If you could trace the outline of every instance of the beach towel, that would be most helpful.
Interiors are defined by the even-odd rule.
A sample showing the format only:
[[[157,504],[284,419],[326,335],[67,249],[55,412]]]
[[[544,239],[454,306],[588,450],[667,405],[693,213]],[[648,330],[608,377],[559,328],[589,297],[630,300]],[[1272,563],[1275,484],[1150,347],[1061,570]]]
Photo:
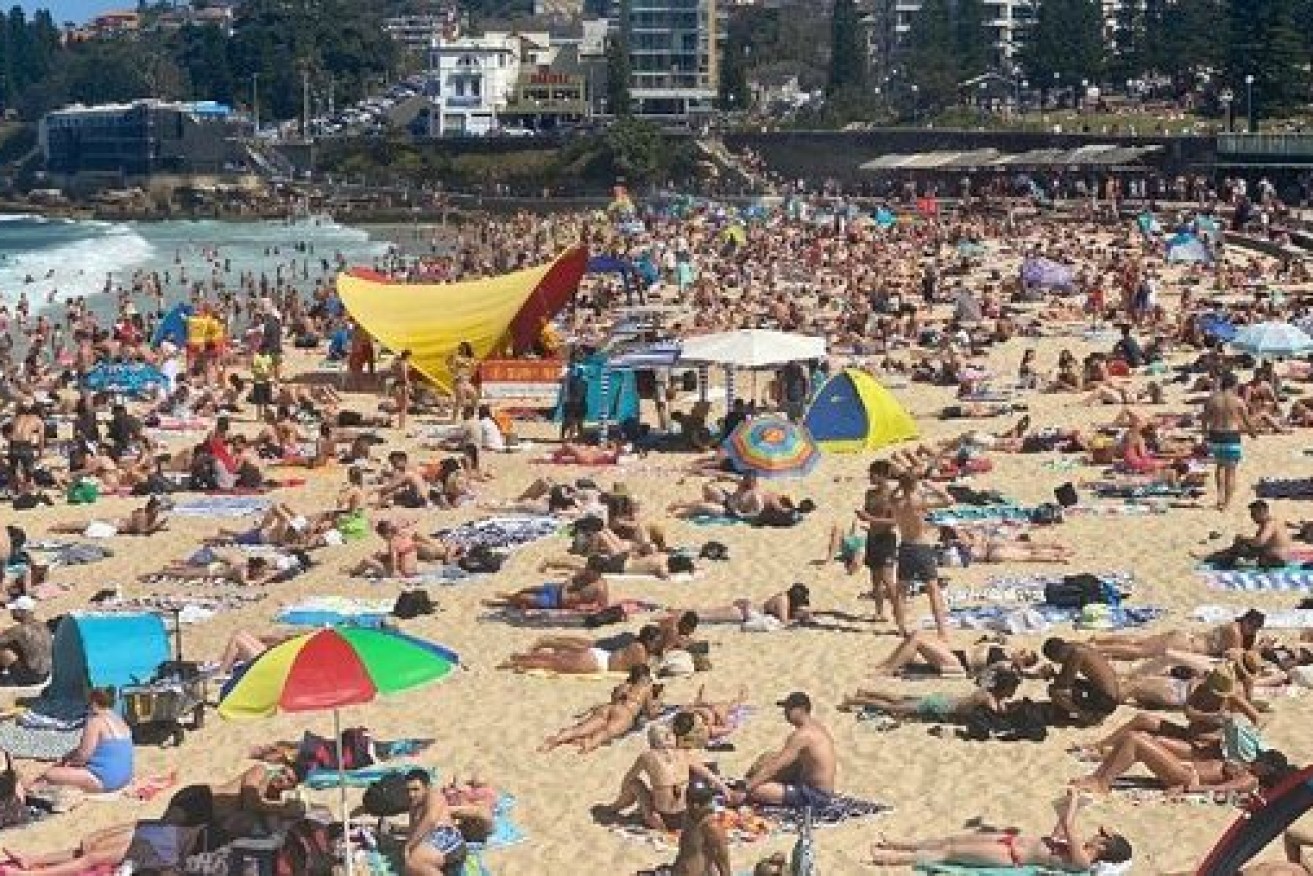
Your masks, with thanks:
[[[1255,486],[1257,497],[1261,499],[1302,499],[1313,498],[1313,478],[1261,478]]]
[[[336,788],[343,786],[350,788],[367,788],[374,782],[393,774],[404,773],[414,768],[424,766],[419,764],[396,762],[390,762],[347,771],[340,773],[335,769],[313,768],[307,775],[303,784],[309,789],[317,791]]]
[[[1266,571],[1262,570],[1243,570],[1221,571],[1204,569],[1198,571],[1199,575],[1207,585],[1215,589],[1245,592],[1277,592],[1300,591],[1313,589],[1313,570],[1295,569]]]
[[[558,518],[547,515],[525,515],[521,516],[492,517],[469,522],[447,530],[440,530],[434,536],[469,550],[478,547],[501,551],[512,550],[527,544],[556,535],[562,528],[562,523]]]
[[[408,589],[427,586],[453,586],[464,583],[478,576],[464,570],[457,566],[443,565],[433,569],[421,570],[417,575],[403,578],[393,577],[367,577],[363,578],[372,584],[393,585]]]
[[[295,626],[315,627],[348,625],[376,628],[389,618],[394,604],[394,600],[368,600],[345,597],[318,597],[284,608],[275,618],[280,623]]]
[[[751,523],[752,522],[744,518],[726,515],[699,515],[683,519],[694,525],[708,527]]]
[[[1313,609],[1268,609],[1263,611],[1265,616],[1264,629],[1313,629]],[[1213,625],[1233,620],[1244,610],[1233,606],[1215,605],[1198,606],[1191,613],[1192,619],[1209,625]]]
[[[553,670],[538,668],[514,670],[517,674],[530,677],[549,679],[565,679],[583,681],[595,681],[608,682],[614,684],[628,679],[628,674],[624,672],[565,673],[558,672]]]
[[[587,626],[586,620],[598,610],[558,609],[525,609],[509,607],[501,607],[484,614],[481,619],[501,622],[511,626],[531,628],[561,627],[580,628]],[[663,606],[649,601],[633,599],[613,602],[611,607],[618,607],[623,611],[625,620],[639,615],[662,610]]]
[[[667,583],[690,583],[703,576],[704,572],[700,570],[692,572],[673,573],[664,578],[650,573],[629,573],[607,574],[603,576],[608,582],[614,583],[635,582],[646,583],[650,582]]]
[[[1075,624],[1081,617],[1080,609],[1069,609],[1037,604],[1022,608],[994,605],[950,608],[947,619],[948,626],[959,629],[984,630],[1015,634],[1031,632],[1045,632],[1058,625]],[[1166,614],[1166,609],[1149,606],[1122,606],[1110,610],[1111,625],[1103,628],[1116,630],[1137,628],[1157,620]],[[933,628],[934,618],[928,616],[922,620],[922,628]]]
[[[42,761],[56,761],[76,749],[80,742],[82,733],[81,729],[70,730],[30,729],[20,726],[15,722],[7,721],[0,724],[0,748],[7,752],[16,759],[28,759]]]
[[[237,518],[264,513],[271,506],[271,500],[258,496],[244,496],[210,495],[179,500],[174,506],[170,513],[175,516],[218,518]]]

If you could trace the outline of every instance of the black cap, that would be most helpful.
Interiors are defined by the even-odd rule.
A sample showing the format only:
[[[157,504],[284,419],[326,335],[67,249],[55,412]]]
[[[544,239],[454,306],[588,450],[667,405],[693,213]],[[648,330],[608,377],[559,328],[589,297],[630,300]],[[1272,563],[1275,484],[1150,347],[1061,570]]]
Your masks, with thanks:
[[[810,697],[805,693],[796,691],[791,693],[782,700],[777,701],[776,705],[782,707],[787,711],[798,707],[810,713],[812,704]]]

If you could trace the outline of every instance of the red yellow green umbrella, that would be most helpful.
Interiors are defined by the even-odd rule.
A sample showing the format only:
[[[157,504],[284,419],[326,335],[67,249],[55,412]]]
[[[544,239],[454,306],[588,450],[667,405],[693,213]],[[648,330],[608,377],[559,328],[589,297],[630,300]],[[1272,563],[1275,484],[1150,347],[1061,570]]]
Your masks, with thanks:
[[[443,679],[461,664],[456,653],[446,648],[399,632],[355,627],[328,628],[293,638],[266,651],[247,667],[223,692],[218,708],[220,716],[234,720],[267,718],[281,711],[297,713],[333,709],[338,751],[339,774],[342,770],[340,708],[372,702],[377,695],[398,693]],[[345,776],[340,776],[340,804],[348,838],[350,831],[345,795]],[[347,874],[353,872],[352,854],[347,850]]]

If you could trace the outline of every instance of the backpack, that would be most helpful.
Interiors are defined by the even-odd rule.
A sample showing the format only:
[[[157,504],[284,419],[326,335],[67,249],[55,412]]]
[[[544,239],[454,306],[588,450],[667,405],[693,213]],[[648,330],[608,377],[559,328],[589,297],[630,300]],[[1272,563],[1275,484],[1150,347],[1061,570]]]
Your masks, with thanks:
[[[409,808],[405,774],[398,772],[386,775],[370,784],[365,790],[362,801],[364,810],[369,815],[382,818],[405,814]]]
[[[433,614],[436,608],[427,590],[419,589],[401,592],[398,596],[391,613],[400,620],[412,619],[421,615],[428,615]]]
[[[1031,522],[1036,525],[1055,525],[1063,521],[1063,511],[1062,506],[1056,503],[1046,502],[1034,508],[1030,514]]]
[[[459,567],[463,570],[470,573],[495,573],[500,571],[505,559],[504,555],[493,550],[485,545],[477,544],[468,551],[458,562]]]
[[[274,876],[332,876],[336,862],[336,857],[326,824],[308,819],[303,819],[294,823],[288,831],[285,839],[276,856],[274,868]]]
[[[1079,574],[1065,577],[1061,580],[1048,582],[1045,586],[1045,604],[1058,608],[1081,609],[1090,604],[1107,604],[1107,590],[1102,580],[1093,575]]]

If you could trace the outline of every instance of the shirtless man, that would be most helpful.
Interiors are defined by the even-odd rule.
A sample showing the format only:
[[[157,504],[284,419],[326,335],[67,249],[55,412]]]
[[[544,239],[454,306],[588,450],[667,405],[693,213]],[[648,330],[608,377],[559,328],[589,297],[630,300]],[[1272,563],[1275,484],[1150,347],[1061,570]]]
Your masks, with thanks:
[[[1255,500],[1248,505],[1251,518],[1257,528],[1253,536],[1237,536],[1230,547],[1218,552],[1208,559],[1215,565],[1222,568],[1231,568],[1244,561],[1252,561],[1262,568],[1281,568],[1290,563],[1293,541],[1286,525],[1272,514],[1269,504],[1263,500]]]
[[[1055,706],[1063,710],[1074,720],[1082,724],[1096,724],[1115,712],[1121,700],[1119,679],[1108,658],[1088,644],[1069,642],[1055,637],[1045,641],[1042,647],[1042,654],[1058,667],[1049,688],[1049,696]]]
[[[947,608],[940,586],[936,560],[939,537],[938,528],[927,523],[926,516],[928,511],[952,506],[956,501],[945,491],[936,485],[925,484],[927,495],[923,493],[921,480],[917,472],[905,471],[899,475],[897,488],[889,503],[900,538],[897,554],[897,586],[894,601],[894,618],[900,633],[905,637],[909,634],[905,617],[905,601],[913,583],[923,582],[929,595],[937,632],[941,639],[947,639]]]
[[[576,573],[563,584],[550,583],[522,589],[512,593],[501,593],[492,599],[483,601],[484,606],[497,608],[506,607],[525,609],[573,609],[606,608],[609,603],[609,589],[604,576],[605,558],[597,555],[589,558],[584,569]]]
[[[730,790],[716,774],[704,764],[696,753],[684,748],[677,747],[675,735],[669,723],[661,722],[648,727],[648,750],[640,753],[621,781],[619,794],[614,802],[594,808],[594,813],[602,817],[617,815],[634,806],[647,828],[659,831],[680,830],[684,825],[688,792],[695,778],[717,789],[723,796],[729,796]]]
[[[833,739],[828,730],[812,716],[812,704],[809,696],[802,692],[793,692],[777,704],[783,708],[786,720],[795,728],[780,751],[763,755],[748,772],[748,781],[742,797],[756,803],[800,809],[825,805],[834,793],[837,764]]]
[[[869,570],[871,581],[871,596],[875,604],[875,621],[885,622],[884,607],[886,597],[891,603],[896,623],[900,630],[905,629],[904,606],[898,592],[898,583],[895,571],[898,557],[897,540],[898,533],[892,511],[888,463],[878,461],[871,464],[868,472],[870,483],[865,495],[863,508],[856,512],[857,518],[867,525],[864,564]]]
[[[1228,507],[1234,495],[1236,484],[1236,469],[1243,456],[1241,434],[1246,431],[1252,438],[1257,436],[1256,428],[1251,420],[1248,406],[1237,393],[1238,379],[1234,373],[1228,372],[1221,376],[1218,387],[1204,402],[1201,423],[1205,438],[1216,465],[1215,478],[1218,493],[1217,508],[1223,510]]]
[[[464,861],[467,854],[466,843],[457,826],[445,796],[440,789],[432,787],[430,774],[424,769],[413,769],[406,774],[407,795],[410,803],[409,836],[404,848],[405,876],[442,876]]]
[[[394,451],[388,454],[389,471],[378,495],[378,506],[383,509],[394,504],[411,509],[428,507],[428,486],[421,473],[410,468],[408,455],[402,451]]]
[[[715,807],[715,793],[711,787],[695,786],[688,791],[684,828],[680,834],[678,853],[673,864],[653,871],[640,871],[639,876],[730,876],[732,871],[730,859],[728,838],[717,818]]]
[[[258,764],[247,769],[228,782],[212,785],[192,785],[182,788],[170,800],[161,819],[167,824],[184,827],[206,827],[221,844],[246,835],[270,817],[293,820],[303,815],[306,808],[302,802],[293,798],[284,799],[283,794],[297,786],[297,775],[290,766],[271,767],[266,764]]]

